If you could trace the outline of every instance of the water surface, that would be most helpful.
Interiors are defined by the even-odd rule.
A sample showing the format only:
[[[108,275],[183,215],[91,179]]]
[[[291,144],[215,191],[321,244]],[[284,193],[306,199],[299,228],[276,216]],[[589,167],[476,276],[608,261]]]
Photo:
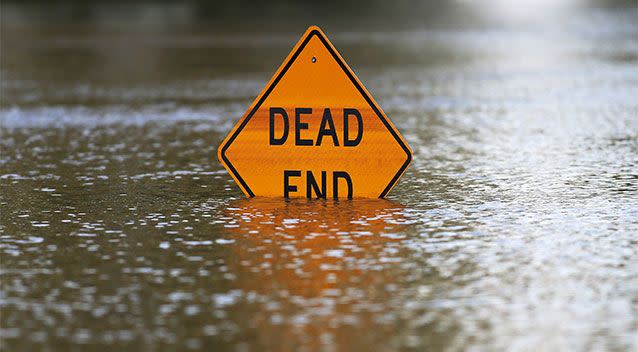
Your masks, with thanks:
[[[140,349],[168,351],[187,349],[244,350],[528,350],[635,350],[638,346],[638,29],[636,12],[592,10],[563,22],[510,28],[499,26],[359,32],[340,27],[323,29],[414,149],[414,162],[386,200],[325,201],[246,199],[214,157],[218,144],[271,76],[306,26],[276,31],[219,31],[202,25],[184,29],[116,27],[98,23],[15,25],[3,27],[0,162],[0,295],[2,348],[10,351]]]

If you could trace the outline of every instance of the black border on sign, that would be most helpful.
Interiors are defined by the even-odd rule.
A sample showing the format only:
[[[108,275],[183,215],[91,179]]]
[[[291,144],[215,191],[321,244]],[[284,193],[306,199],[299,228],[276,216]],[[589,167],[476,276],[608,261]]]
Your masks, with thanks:
[[[311,38],[316,35],[321,41],[363,97],[383,123],[388,130],[406,153],[407,159],[392,179],[379,196],[379,198],[384,198],[398,180],[410,163],[412,158],[410,150],[392,127],[386,117],[382,114],[366,92],[353,75],[346,65],[318,29],[313,29],[305,39],[280,72],[258,102],[228,140],[222,148],[221,153],[222,158],[237,179],[248,193],[250,197],[254,197],[254,194],[247,184],[239,174],[235,168],[230,162],[226,156],[226,152],[229,147],[272,91],[305,47]]]

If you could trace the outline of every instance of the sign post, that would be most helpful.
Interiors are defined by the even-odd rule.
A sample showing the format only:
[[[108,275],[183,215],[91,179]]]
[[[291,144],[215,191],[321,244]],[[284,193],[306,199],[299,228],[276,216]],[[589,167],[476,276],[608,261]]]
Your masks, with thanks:
[[[270,196],[321,198],[385,197],[408,167],[412,158],[412,151],[403,138],[323,33],[318,27],[310,26],[265,88],[218,148],[218,157],[247,197]]]

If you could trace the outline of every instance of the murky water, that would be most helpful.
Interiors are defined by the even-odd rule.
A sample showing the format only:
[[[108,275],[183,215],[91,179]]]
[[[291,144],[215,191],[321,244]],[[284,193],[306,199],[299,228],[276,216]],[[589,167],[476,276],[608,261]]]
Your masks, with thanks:
[[[597,11],[538,27],[438,29],[378,32],[323,28],[414,149],[414,162],[387,200],[317,201],[245,198],[213,156],[223,136],[246,109],[305,28],[266,34],[217,32],[205,27],[183,30],[116,28],[98,24],[19,26],[3,29],[0,183],[0,293],[2,346],[6,351],[140,349],[164,351],[183,349],[248,350],[509,350],[635,350],[638,346],[638,23],[635,11]]]

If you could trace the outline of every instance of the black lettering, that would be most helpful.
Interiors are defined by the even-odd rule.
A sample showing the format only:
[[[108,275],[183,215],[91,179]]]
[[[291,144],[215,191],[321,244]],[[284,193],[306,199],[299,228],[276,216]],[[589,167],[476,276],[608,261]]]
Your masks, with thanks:
[[[288,116],[286,112],[283,108],[275,107],[271,107],[269,112],[270,136],[270,145],[283,145],[288,137],[289,127],[289,123]],[[276,139],[274,135],[275,133],[275,115],[277,114],[282,115],[283,119],[284,128],[282,137]]]
[[[336,200],[337,199],[339,194],[338,189],[338,182],[339,178],[345,179],[348,187],[347,199],[352,199],[353,190],[352,181],[348,173],[343,171],[334,171],[333,174],[333,196]]]
[[[355,146],[359,144],[362,138],[363,132],[363,123],[362,118],[360,112],[356,109],[344,109],[344,146]],[[354,115],[357,120],[357,135],[355,139],[349,140],[349,115]]]
[[[320,126],[316,144],[317,146],[321,145],[323,137],[327,135],[332,137],[335,146],[339,146],[339,144],[334,124],[331,113],[329,108],[325,108]],[[330,128],[326,129],[326,124],[328,124]]]
[[[311,171],[307,171],[306,176],[307,174],[307,185],[306,198],[313,198],[312,195],[313,189],[318,198],[326,198],[326,171],[321,171],[321,190],[314,176]]]
[[[297,177],[301,176],[301,171],[297,170],[284,170],[284,196],[285,198],[289,198],[289,193],[292,192],[296,192],[297,190],[297,186],[291,185],[289,183],[289,178],[292,177]]]
[[[301,146],[312,146],[314,142],[310,139],[302,139],[300,135],[302,130],[308,129],[308,123],[301,123],[301,114],[312,114],[312,108],[295,108],[295,144]]]

